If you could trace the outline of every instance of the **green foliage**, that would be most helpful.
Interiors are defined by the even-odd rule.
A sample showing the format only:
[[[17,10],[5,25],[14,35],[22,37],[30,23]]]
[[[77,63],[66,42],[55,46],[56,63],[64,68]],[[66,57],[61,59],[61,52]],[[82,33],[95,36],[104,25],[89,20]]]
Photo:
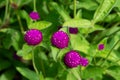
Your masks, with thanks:
[[[39,80],[38,75],[37,77],[36,73],[25,67],[16,67],[17,70],[24,76],[30,80]]]
[[[57,80],[120,80],[120,51],[120,4],[119,6],[120,0],[0,0],[0,57],[0,80]],[[81,57],[87,58],[89,63],[86,67],[79,66],[75,68],[68,68],[65,64],[63,59],[65,54],[71,50],[76,50],[80,53]],[[70,39],[68,47],[63,49],[59,49],[51,44],[51,38],[52,34],[59,30],[61,30],[67,33]],[[42,31],[43,37],[43,41],[39,44],[35,46],[31,46],[25,43],[24,36],[25,32],[30,29],[37,29]],[[40,19],[35,21],[32,20],[29,15],[31,11],[36,11],[40,15]],[[71,27],[74,28],[78,28],[78,34],[71,34],[68,29]],[[104,44],[104,50],[99,50],[99,44]],[[60,25],[62,28],[59,29]]]

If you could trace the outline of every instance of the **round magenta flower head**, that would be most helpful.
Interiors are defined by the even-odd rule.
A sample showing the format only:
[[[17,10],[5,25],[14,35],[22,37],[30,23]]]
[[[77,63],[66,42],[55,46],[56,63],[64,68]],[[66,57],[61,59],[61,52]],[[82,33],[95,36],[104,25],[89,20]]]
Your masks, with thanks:
[[[39,19],[40,19],[39,13],[37,12],[32,11],[32,13],[31,11],[29,15],[31,19],[35,21]]]
[[[42,36],[42,32],[36,29],[32,29],[28,30],[24,36],[25,43],[26,41],[28,45],[33,45],[33,46],[38,44],[42,41],[43,37]]]
[[[56,46],[58,48],[62,49],[66,47],[68,47],[69,42],[69,38],[66,32],[62,31],[58,31],[56,32],[52,35],[51,40],[52,45]]]
[[[78,66],[79,64],[80,66],[81,61],[81,57],[79,53],[77,51],[73,50],[72,50],[68,52],[67,52],[64,57],[64,62],[66,65],[67,66],[70,68],[73,68]]]
[[[98,50],[103,50],[104,48],[104,44],[99,44],[98,46]]]
[[[70,33],[73,34],[77,34],[78,32],[78,28],[74,28],[70,27],[69,30]]]
[[[88,64],[89,63],[87,58],[82,57],[81,60],[81,64],[80,62],[81,66],[87,66]]]

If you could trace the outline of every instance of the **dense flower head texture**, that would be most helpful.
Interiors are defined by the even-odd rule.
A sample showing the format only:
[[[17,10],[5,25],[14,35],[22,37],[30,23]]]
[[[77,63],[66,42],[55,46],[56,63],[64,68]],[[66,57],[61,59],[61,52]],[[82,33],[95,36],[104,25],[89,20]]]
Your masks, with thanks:
[[[78,32],[78,28],[74,28],[70,27],[69,30],[70,33],[73,34],[77,34]]]
[[[40,17],[38,13],[39,12],[36,12],[32,11],[32,13],[31,11],[29,15],[31,19],[35,21],[39,19],[40,19]]]
[[[66,32],[62,31],[58,31],[56,32],[52,35],[51,40],[52,45],[56,46],[58,48],[62,49],[66,47],[68,47],[69,42],[69,38]]]
[[[79,65],[83,66],[87,66],[88,64],[89,63],[87,58],[81,57],[81,64]]]
[[[42,40],[43,39],[42,32],[36,29],[32,29],[28,30],[25,34],[24,37],[25,43],[26,41],[28,45],[34,45],[32,46],[39,44]]]
[[[66,65],[67,66],[70,68],[72,68],[76,67],[81,64],[81,58],[80,54],[76,51],[74,50],[70,50],[72,51],[67,52],[64,57],[64,62]]]

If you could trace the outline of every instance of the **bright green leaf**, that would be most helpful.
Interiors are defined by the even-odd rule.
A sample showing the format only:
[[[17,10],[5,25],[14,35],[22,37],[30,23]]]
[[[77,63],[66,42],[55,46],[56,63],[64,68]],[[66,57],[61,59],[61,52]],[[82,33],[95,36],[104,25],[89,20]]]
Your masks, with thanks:
[[[22,59],[29,60],[32,58],[32,46],[30,46],[26,44],[24,44],[22,50],[19,50],[17,53],[17,55],[21,56],[22,57],[24,58]]]
[[[70,17],[67,12],[56,3],[54,2],[51,3],[51,4],[56,11],[60,14],[65,21],[69,20],[70,18]]]
[[[37,29],[41,30],[46,28],[52,25],[52,23],[45,21],[40,21],[32,23],[27,27],[30,29]]]
[[[87,52],[89,48],[89,44],[87,40],[79,34],[73,35],[71,33],[70,37],[71,45],[72,46],[74,50],[78,50],[83,52],[86,53],[87,53]]]
[[[85,19],[73,19],[69,20],[65,22],[64,21],[63,27],[73,27],[84,28],[88,28],[92,27],[92,25],[90,21]]]
[[[94,23],[98,22],[102,20],[107,16],[114,6],[114,5],[116,1],[117,0],[103,0],[99,7],[98,8],[95,12],[93,19],[93,23]]]

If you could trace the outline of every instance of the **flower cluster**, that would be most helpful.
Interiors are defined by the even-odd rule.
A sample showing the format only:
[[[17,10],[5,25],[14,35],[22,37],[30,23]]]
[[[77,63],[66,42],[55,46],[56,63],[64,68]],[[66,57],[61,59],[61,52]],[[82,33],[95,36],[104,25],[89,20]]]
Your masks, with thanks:
[[[70,68],[72,68],[76,67],[80,65],[83,66],[87,66],[88,64],[88,60],[85,58],[81,57],[79,53],[77,51],[73,50],[72,50],[68,52],[67,52],[64,57],[64,62],[66,65],[67,66]]]
[[[64,57],[64,61],[65,65],[69,67],[69,68],[73,68],[79,66],[79,65],[83,66],[87,66],[88,64],[88,60],[85,58],[84,58],[81,56],[80,55],[77,51],[73,50],[72,50],[68,52],[67,52]],[[69,43],[69,37],[67,33],[63,31],[60,30],[56,32],[51,36],[51,44],[56,47],[60,49],[62,49],[68,47]],[[35,29],[31,29],[27,31],[24,36],[24,39],[27,44],[30,45],[34,46],[37,45],[42,42],[43,38],[42,33],[40,30]],[[29,16],[34,20],[38,20],[40,18],[37,12],[31,12]],[[78,29],[76,28],[71,28],[70,26],[69,31],[71,34],[76,34],[78,33]]]

